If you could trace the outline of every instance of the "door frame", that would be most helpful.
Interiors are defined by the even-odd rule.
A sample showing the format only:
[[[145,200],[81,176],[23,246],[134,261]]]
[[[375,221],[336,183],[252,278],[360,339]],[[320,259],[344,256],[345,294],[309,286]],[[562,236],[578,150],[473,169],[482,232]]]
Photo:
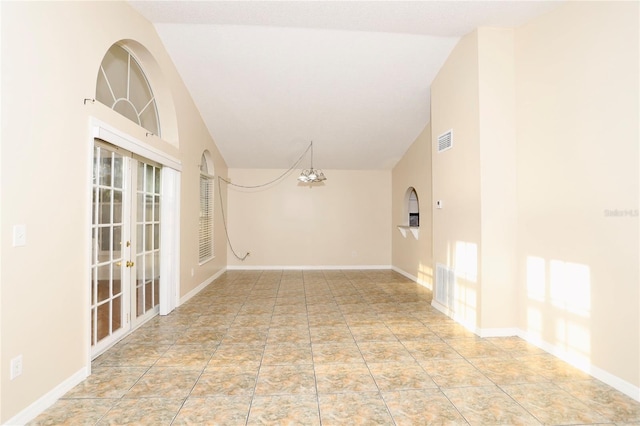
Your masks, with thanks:
[[[161,220],[160,233],[161,237],[160,248],[161,257],[160,298],[159,315],[166,315],[176,308],[179,300],[180,288],[179,278],[180,270],[180,226],[180,185],[182,166],[179,160],[136,138],[123,132],[108,124],[94,117],[90,117],[90,134],[88,138],[87,148],[88,156],[86,163],[87,200],[91,200],[93,165],[93,148],[95,138],[99,139],[153,161],[162,165],[161,174],[162,181],[161,192]],[[91,282],[91,217],[92,207],[90,202],[85,202],[85,228],[87,233],[85,251],[85,283]],[[91,374],[91,363],[92,359],[91,346],[91,292],[88,286],[84,286],[85,290],[85,331],[88,374]],[[122,337],[128,335],[134,328],[125,333]]]

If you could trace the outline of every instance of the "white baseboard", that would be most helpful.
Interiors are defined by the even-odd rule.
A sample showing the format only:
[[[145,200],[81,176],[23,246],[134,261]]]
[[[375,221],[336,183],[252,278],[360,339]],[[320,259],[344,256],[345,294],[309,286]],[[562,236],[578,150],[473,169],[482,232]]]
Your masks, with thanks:
[[[4,425],[24,425],[34,419],[52,405],[60,398],[70,390],[88,377],[88,369],[85,366],[66,379],[50,391],[30,405],[13,417],[7,421]]]
[[[604,370],[589,363],[571,356],[560,348],[531,335],[525,331],[519,329],[518,336],[537,347],[566,362],[570,365],[584,372],[621,392],[639,402],[640,402],[640,387],[634,385]]]
[[[519,336],[522,331],[517,328],[491,328],[485,329],[477,328],[475,332],[478,336],[485,338],[490,337],[504,337]]]
[[[455,313],[445,306],[439,303],[434,298],[431,305],[436,309],[469,329],[480,337],[500,337],[517,336],[550,354],[566,362],[570,365],[586,373],[628,396],[636,401],[640,402],[640,387],[632,384],[621,378],[589,363],[572,357],[560,348],[531,335],[525,331],[518,328],[498,328],[492,329],[470,328],[465,324],[455,317]]]
[[[227,270],[377,270],[392,269],[391,265],[324,265],[320,266],[304,265],[289,265],[275,266],[271,265],[265,266],[237,265],[228,265]]]
[[[212,282],[223,274],[228,268],[223,268],[212,276],[200,284],[185,295],[181,297],[177,305],[180,306],[196,295],[205,288]]]
[[[475,324],[465,320],[459,316],[457,316],[455,312],[446,306],[440,303],[436,299],[432,299],[431,306],[442,313],[455,321],[467,329],[474,334],[478,334],[478,329]]]
[[[433,290],[432,285],[432,283],[427,282],[418,278],[399,268],[395,266],[392,266],[391,269],[396,272],[402,275],[420,285],[430,290]]]

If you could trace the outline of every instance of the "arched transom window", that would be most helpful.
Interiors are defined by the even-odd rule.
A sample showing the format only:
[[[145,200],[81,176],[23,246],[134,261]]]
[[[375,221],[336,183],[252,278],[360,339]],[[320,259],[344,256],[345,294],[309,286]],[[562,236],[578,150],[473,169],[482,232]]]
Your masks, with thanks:
[[[139,64],[129,51],[115,43],[106,54],[100,66],[96,87],[96,99],[100,102],[154,134],[160,136],[159,122],[155,98],[147,79]]]

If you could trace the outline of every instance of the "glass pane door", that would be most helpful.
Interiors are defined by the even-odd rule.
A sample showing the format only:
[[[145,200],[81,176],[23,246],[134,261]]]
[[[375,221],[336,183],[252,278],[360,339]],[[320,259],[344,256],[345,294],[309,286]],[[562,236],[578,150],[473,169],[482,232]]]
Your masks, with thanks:
[[[94,151],[92,190],[92,254],[91,277],[91,343],[95,353],[126,332],[128,296],[126,290],[126,275],[125,270],[128,253],[123,244],[128,235],[126,215],[128,198],[125,193],[126,167],[126,158],[118,153],[96,145]]]
[[[150,315],[154,315],[158,312],[160,275],[160,202],[161,168],[154,165],[137,160],[136,174],[137,178],[135,207],[136,211],[136,239],[135,243],[136,251],[136,275],[134,300],[135,298],[134,309],[136,318],[146,317]]]
[[[91,275],[91,334],[92,356],[97,356],[136,326],[157,314],[159,310],[160,280],[160,228],[161,168],[147,160],[136,158],[128,152],[96,140],[94,151],[92,193],[92,252]]]

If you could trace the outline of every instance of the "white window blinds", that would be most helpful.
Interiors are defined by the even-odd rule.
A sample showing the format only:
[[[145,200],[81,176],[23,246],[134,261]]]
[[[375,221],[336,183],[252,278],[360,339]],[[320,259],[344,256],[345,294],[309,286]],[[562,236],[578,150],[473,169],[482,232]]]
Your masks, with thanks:
[[[214,230],[213,223],[214,200],[213,195],[213,176],[209,175],[206,160],[203,155],[200,177],[200,201],[199,224],[199,262],[203,263],[214,257],[213,242],[213,234]]]

